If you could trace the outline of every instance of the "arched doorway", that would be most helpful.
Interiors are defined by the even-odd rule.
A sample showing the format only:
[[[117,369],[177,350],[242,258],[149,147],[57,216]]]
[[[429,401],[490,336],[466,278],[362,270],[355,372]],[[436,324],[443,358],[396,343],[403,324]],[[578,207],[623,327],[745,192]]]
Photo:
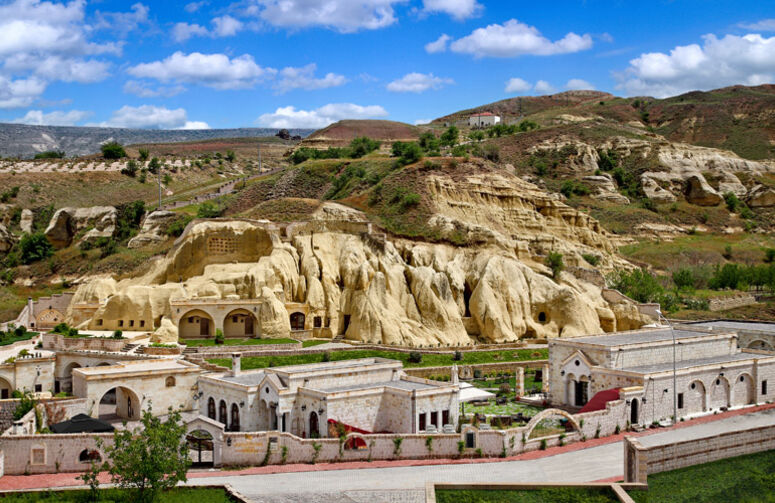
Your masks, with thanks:
[[[706,389],[704,383],[701,381],[697,380],[690,383],[688,392],[687,393],[687,398],[685,401],[686,413],[690,415],[693,414],[698,414],[707,411],[707,402]]]
[[[231,411],[231,418],[230,431],[240,431],[240,421],[239,408],[237,404],[232,404]]]
[[[13,391],[13,386],[6,380],[0,377],[0,399],[9,399]]]
[[[713,409],[725,407],[729,407],[729,384],[726,378],[721,376],[716,378],[711,386],[710,397],[710,408]]]
[[[213,335],[214,329],[214,323],[211,317],[203,311],[199,310],[193,310],[188,312],[180,318],[178,325],[179,333],[179,338],[196,338],[207,337]]]
[[[65,367],[64,377],[72,377],[73,370],[77,368],[81,368],[82,367],[79,363],[75,362],[72,362]]]
[[[209,432],[202,430],[194,430],[186,435],[188,447],[188,455],[193,467],[212,467],[214,460],[213,453],[214,449],[212,436]]]
[[[760,350],[769,351],[773,351],[773,346],[770,344],[762,340],[755,340],[748,345],[748,349]]]
[[[313,411],[310,415],[309,420],[309,438],[320,438],[319,427],[319,421],[317,412]]]
[[[755,403],[754,383],[752,378],[749,374],[745,373],[736,378],[731,395],[732,405],[735,406],[741,406]]]
[[[630,424],[633,425],[639,424],[639,400],[635,397],[631,402],[630,420]]]
[[[574,395],[576,380],[576,376],[570,372],[566,377],[565,384],[565,403],[571,406],[574,402]]]
[[[130,389],[122,386],[111,389],[104,393],[99,402],[99,412],[98,417],[103,420],[108,421],[120,419],[131,420],[138,420],[141,416],[141,403],[136,393]]]
[[[292,331],[300,331],[305,329],[305,315],[300,312],[295,312],[290,315],[290,322]]]
[[[216,409],[215,402],[214,398],[210,397],[208,400],[207,410],[207,414],[208,418],[215,420],[216,418]]]
[[[224,319],[224,333],[225,337],[252,337],[256,335],[256,328],[258,324],[257,320],[254,314],[247,310],[243,309],[237,309],[228,313]]]
[[[227,426],[227,406],[225,401],[221,400],[219,404],[219,415],[218,419],[220,423],[221,423],[225,426]]]

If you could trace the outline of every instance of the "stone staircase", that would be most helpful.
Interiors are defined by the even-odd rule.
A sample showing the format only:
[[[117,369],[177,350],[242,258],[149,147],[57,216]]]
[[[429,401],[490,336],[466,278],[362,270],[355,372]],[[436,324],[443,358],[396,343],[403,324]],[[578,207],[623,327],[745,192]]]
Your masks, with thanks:
[[[198,352],[198,348],[194,347],[186,347],[183,351],[182,355],[186,355],[197,354]]]
[[[129,353],[133,352],[134,349],[137,348],[138,344],[134,344],[128,343],[120,350],[120,352],[125,353]]]

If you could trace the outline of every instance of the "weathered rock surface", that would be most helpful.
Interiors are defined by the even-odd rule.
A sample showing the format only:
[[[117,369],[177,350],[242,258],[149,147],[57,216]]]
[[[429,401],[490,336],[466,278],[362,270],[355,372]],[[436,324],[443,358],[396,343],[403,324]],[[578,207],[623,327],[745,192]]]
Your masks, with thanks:
[[[170,211],[161,211],[155,211],[147,214],[143,222],[140,232],[128,242],[128,248],[137,248],[151,244],[158,243],[166,240],[168,236],[164,232],[167,226],[180,215]]]
[[[117,210],[111,206],[95,206],[84,208],[62,208],[56,211],[45,231],[46,236],[55,248],[63,248],[71,245],[76,234],[90,227],[80,241],[89,241],[101,237],[111,237],[115,231]]]
[[[668,203],[676,201],[676,198],[674,194],[668,190],[660,186],[650,175],[650,173],[646,173],[641,176],[641,184],[643,192],[648,199],[661,203]]]
[[[34,216],[31,210],[27,209],[23,209],[21,213],[20,222],[20,227],[23,232],[28,233],[32,233],[33,230]]]
[[[592,188],[592,192],[591,197],[594,199],[607,201],[618,204],[629,204],[629,199],[625,196],[617,192],[617,188],[611,176],[606,174],[601,175],[587,176],[582,178],[582,182],[586,184]]]
[[[771,207],[775,206],[775,189],[760,184],[753,187],[749,193],[747,200],[747,204],[752,207]]]
[[[746,188],[734,174],[725,171],[722,173],[722,177],[719,183],[718,192],[723,195],[729,193],[733,193],[739,198],[744,198],[747,194],[748,190]]]
[[[12,233],[8,229],[8,228],[0,222],[0,252],[4,253],[9,251],[13,246],[15,244],[16,240]]]
[[[714,206],[720,204],[723,198],[708,183],[703,176],[699,174],[688,176],[686,183],[685,195],[688,202],[694,204],[701,206]]]

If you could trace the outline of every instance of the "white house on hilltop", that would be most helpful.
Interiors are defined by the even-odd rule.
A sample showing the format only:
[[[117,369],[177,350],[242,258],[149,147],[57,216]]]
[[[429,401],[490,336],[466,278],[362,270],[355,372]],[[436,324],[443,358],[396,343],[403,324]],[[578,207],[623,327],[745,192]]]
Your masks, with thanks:
[[[483,112],[477,114],[471,115],[469,118],[468,125],[471,127],[488,127],[493,126],[501,122],[501,118],[498,116],[489,112]]]

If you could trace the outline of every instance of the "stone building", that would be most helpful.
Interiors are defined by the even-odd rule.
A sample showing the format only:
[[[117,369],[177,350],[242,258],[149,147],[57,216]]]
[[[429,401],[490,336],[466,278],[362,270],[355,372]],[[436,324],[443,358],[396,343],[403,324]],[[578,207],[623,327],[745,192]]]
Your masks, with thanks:
[[[501,118],[499,116],[489,112],[482,112],[470,116],[468,120],[468,125],[471,127],[488,127],[493,126],[501,122]]]
[[[368,432],[416,433],[426,430],[431,424],[441,429],[444,424],[457,424],[458,404],[458,385],[411,377],[404,374],[400,361],[377,358],[371,358],[273,368],[244,372],[240,370],[240,356],[235,354],[231,373],[203,375],[199,380],[199,404],[200,414],[223,424],[231,431],[260,431],[273,430],[291,433],[304,438],[329,436],[328,425],[333,421]]]
[[[629,423],[634,424],[645,424],[670,418],[673,414],[673,335],[670,328],[658,328],[603,335],[582,337],[566,340],[553,340],[549,342],[550,400],[554,404],[581,408],[599,391],[619,390],[619,397],[626,400]],[[677,412],[679,417],[693,416],[729,408],[765,402],[775,398],[775,356],[759,351],[738,349],[736,334],[728,331],[712,333],[698,329],[675,329],[676,387]]]
[[[738,338],[738,347],[743,348],[768,351],[775,351],[775,323],[763,322],[754,322],[735,320],[721,320],[713,320],[687,323],[685,327],[690,329],[692,328],[704,330],[711,332],[734,332]]]
[[[0,399],[9,399],[14,390],[37,392],[48,392],[54,390],[55,357],[47,352],[41,352],[22,357],[16,357],[13,361],[0,364]]]

